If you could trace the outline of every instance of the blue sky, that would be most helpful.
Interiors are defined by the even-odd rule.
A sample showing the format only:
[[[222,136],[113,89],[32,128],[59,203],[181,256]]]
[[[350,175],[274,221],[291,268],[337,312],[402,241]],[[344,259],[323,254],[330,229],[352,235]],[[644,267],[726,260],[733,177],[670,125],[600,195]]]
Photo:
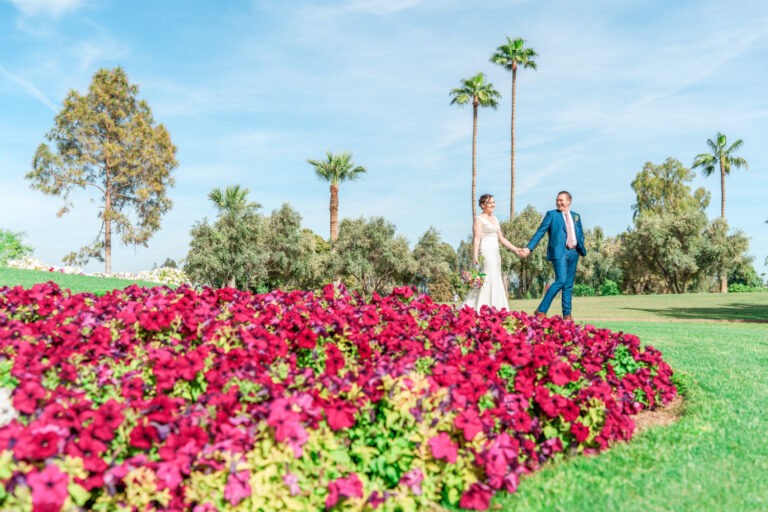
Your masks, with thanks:
[[[727,179],[727,219],[750,237],[757,273],[765,272],[768,253],[768,153],[768,4],[761,1],[469,1],[449,0],[230,1],[0,0],[0,227],[25,232],[37,258],[59,265],[64,254],[93,240],[97,229],[93,196],[76,194],[74,211],[57,219],[60,200],[30,189],[24,175],[70,88],[84,92],[97,69],[122,66],[179,148],[175,187],[169,193],[175,204],[147,248],[117,246],[113,253],[113,271],[137,271],[187,253],[191,225],[216,213],[206,196],[213,187],[241,183],[268,214],[286,201],[301,213],[304,225],[328,237],[328,185],[316,178],[306,159],[322,158],[326,151],[352,150],[355,162],[369,169],[362,180],[341,185],[340,217],[385,216],[413,245],[431,224],[454,246],[470,234],[471,109],[449,106],[449,92],[462,79],[482,71],[502,94],[499,110],[481,109],[479,122],[478,192],[496,195],[500,220],[506,220],[509,198],[510,74],[487,61],[507,36],[524,38],[538,53],[538,70],[519,71],[517,94],[517,210],[530,204],[542,211],[552,208],[557,190],[569,189],[586,228],[600,226],[611,236],[630,227],[634,195],[629,185],[645,162],[662,163],[669,155],[688,165],[718,130],[745,143],[739,154],[749,161],[749,171],[738,170]],[[719,179],[698,176],[694,184],[711,190],[710,218],[719,215]],[[104,265],[95,262],[85,268],[99,271]]]

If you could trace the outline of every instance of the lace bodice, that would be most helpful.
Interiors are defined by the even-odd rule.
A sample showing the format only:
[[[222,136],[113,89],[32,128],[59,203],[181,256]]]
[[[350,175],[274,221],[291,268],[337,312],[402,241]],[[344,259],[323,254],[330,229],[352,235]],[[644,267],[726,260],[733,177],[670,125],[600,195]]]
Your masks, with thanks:
[[[482,239],[491,238],[497,238],[500,231],[500,227],[494,223],[485,219],[481,216],[479,216],[482,224]]]

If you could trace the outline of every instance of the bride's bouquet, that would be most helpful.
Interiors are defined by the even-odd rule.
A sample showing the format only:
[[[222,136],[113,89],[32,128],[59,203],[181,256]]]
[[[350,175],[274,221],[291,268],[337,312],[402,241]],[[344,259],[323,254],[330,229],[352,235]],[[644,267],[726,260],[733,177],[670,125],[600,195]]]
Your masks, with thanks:
[[[485,273],[482,273],[477,269],[474,268],[470,270],[465,270],[461,271],[461,278],[462,282],[466,284],[471,289],[477,289],[481,288],[484,282],[485,277]]]

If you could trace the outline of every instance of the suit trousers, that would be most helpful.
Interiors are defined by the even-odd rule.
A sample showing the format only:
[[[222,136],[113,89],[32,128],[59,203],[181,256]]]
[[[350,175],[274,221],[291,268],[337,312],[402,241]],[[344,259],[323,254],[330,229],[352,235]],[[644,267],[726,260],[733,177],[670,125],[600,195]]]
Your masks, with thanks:
[[[546,314],[556,294],[562,290],[562,316],[571,315],[573,289],[576,269],[579,257],[578,252],[574,249],[566,249],[562,258],[551,261],[555,272],[555,282],[549,287],[536,311],[538,311]]]

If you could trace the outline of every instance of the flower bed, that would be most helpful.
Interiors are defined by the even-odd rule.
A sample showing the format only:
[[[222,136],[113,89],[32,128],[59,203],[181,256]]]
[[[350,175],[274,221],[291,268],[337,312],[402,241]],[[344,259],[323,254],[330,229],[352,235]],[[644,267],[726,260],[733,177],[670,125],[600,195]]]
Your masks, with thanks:
[[[0,387],[14,390],[0,397],[0,509],[55,510],[70,506],[107,510],[297,510],[424,509],[439,503],[484,510],[497,490],[515,491],[521,476],[567,454],[594,453],[633,435],[632,413],[673,399],[672,371],[655,348],[641,347],[637,337],[555,319],[539,320],[519,312],[485,310],[482,314],[435,303],[406,287],[366,304],[329,285],[321,293],[283,292],[255,295],[230,289],[140,288],[135,286],[100,297],[64,292],[50,283],[27,290],[0,288]]]

